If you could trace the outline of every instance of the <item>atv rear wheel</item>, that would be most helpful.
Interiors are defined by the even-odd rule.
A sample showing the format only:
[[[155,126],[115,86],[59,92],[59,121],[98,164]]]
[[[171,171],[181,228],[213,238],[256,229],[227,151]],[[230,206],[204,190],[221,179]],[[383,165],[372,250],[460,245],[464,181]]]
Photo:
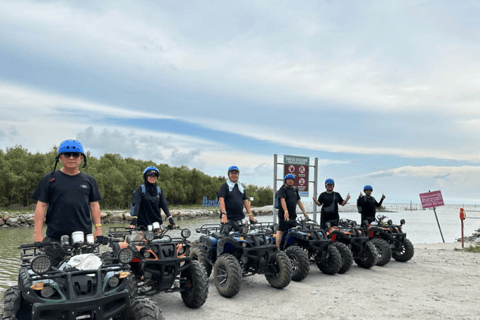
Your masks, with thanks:
[[[4,306],[4,313],[2,319],[8,320],[12,320],[17,319],[17,316],[21,316],[19,314],[21,308],[22,300],[22,296],[21,291],[18,286],[14,286],[9,288],[5,291],[3,300]]]
[[[350,270],[351,267],[353,263],[353,256],[351,251],[349,247],[343,243],[339,242],[335,242],[332,244],[336,247],[340,254],[342,258],[342,265],[339,271],[338,272],[339,274],[343,274]]]
[[[213,267],[214,275],[214,279],[215,285],[219,293],[223,296],[229,298],[235,296],[239,292],[242,275],[242,270],[240,265],[237,259],[233,255],[229,254],[222,254],[217,260]]]
[[[367,241],[364,249],[359,256],[355,258],[355,261],[359,267],[365,268],[368,269],[375,265],[377,261],[377,253],[374,245],[369,241]]]
[[[328,255],[326,259],[322,260],[316,259],[316,264],[319,269],[324,273],[326,274],[333,275],[339,272],[342,266],[343,260],[342,262],[342,257],[340,253],[336,247],[332,245],[331,244],[328,248]]]
[[[308,255],[304,250],[297,246],[289,246],[285,251],[285,253],[288,257],[292,266],[292,280],[297,282],[301,281],[306,278],[308,274],[310,269]]]
[[[391,260],[392,256],[392,251],[388,243],[384,240],[380,238],[375,238],[369,241],[375,246],[377,253],[377,260],[376,265],[379,266],[383,266],[385,265]]]
[[[392,253],[393,258],[397,261],[402,262],[406,262],[410,260],[414,255],[414,247],[410,240],[406,238],[405,238],[401,247],[400,250],[393,250]]]
[[[183,289],[181,292],[182,299],[187,306],[191,308],[198,308],[204,304],[207,298],[208,292],[208,280],[206,276],[206,272],[204,267],[201,262],[192,259],[190,267],[182,272],[181,276],[186,278],[187,280]]]
[[[119,315],[112,318],[114,319],[123,320],[164,320],[161,309],[152,301],[150,299],[143,297],[137,297],[132,299],[130,308]]]
[[[190,256],[193,260],[197,260],[202,263],[205,269],[207,278],[210,277],[212,271],[212,267],[207,261],[206,248],[202,246],[198,246],[196,247],[192,247],[190,251]]]
[[[292,279],[292,266],[288,257],[285,253],[281,251],[277,251],[270,259],[265,276],[267,280],[271,286],[278,289],[282,289],[290,283]]]

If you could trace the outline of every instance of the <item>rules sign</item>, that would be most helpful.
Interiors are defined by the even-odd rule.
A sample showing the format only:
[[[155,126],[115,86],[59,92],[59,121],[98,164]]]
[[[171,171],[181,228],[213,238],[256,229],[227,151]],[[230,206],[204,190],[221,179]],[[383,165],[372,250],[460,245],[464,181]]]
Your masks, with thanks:
[[[298,189],[300,196],[304,197],[308,197],[308,188],[309,174],[308,176],[309,169],[309,165],[310,157],[302,157],[286,155],[284,157],[284,176],[287,174],[294,174],[296,178],[294,186]]]
[[[431,192],[425,193],[420,194],[420,198],[422,205],[423,209],[441,206],[445,205],[444,204],[443,198],[441,192],[442,191],[435,191]]]

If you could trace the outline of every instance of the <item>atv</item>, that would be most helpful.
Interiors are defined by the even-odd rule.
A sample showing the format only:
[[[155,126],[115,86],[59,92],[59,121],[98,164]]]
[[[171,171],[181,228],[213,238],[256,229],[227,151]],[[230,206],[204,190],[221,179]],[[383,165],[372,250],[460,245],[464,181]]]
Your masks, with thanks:
[[[334,275],[340,271],[342,264],[342,258],[338,249],[332,240],[327,239],[325,235],[319,230],[314,230],[309,227],[311,220],[297,220],[288,220],[292,227],[282,235],[281,248],[291,259],[295,259],[299,260],[299,267],[296,273],[300,273],[304,268],[301,258],[300,251],[306,256],[308,262],[312,262],[316,264],[319,269],[325,274]],[[266,223],[268,229],[276,230],[278,225],[271,223]],[[275,237],[275,233],[271,234]]]
[[[337,243],[342,243],[350,249],[353,259],[359,267],[368,269],[375,265],[377,261],[377,252],[374,245],[369,242],[362,229],[357,226],[355,221],[339,219],[341,220],[333,220],[326,223],[327,230],[325,231],[328,238],[331,239]],[[343,268],[345,268],[345,257]]]
[[[86,241],[83,232],[74,232],[71,238],[67,235],[61,236],[61,242],[26,244],[20,246],[21,252],[18,285],[6,290],[4,298],[4,309],[3,320],[24,319],[40,320],[61,319],[88,319],[105,320],[109,319],[148,320],[159,320],[164,319],[159,308],[151,300],[137,296],[136,286],[128,264],[133,257],[133,252],[129,248],[119,251],[115,256],[115,262],[110,259],[103,258],[99,250],[99,244],[108,244],[116,240],[100,236],[94,242],[93,235],[88,235]],[[50,253],[54,252],[64,258],[57,264],[53,264]]]
[[[383,259],[390,261],[391,257],[400,262],[408,262],[414,255],[414,247],[410,240],[406,238],[406,234],[401,230],[405,222],[404,218],[400,221],[400,225],[394,225],[391,219],[384,223],[384,221],[387,217],[383,215],[379,215],[375,220],[371,219],[364,222],[365,231],[368,237],[374,241],[379,242],[380,239],[385,241],[388,245],[389,248],[385,249],[386,253],[386,257]],[[392,250],[389,256],[388,249]]]
[[[134,255],[130,265],[134,278],[138,287],[138,295],[143,296],[151,296],[163,291],[168,293],[179,292],[185,305],[191,308],[199,308],[205,303],[208,293],[208,281],[204,266],[199,262],[194,260],[189,256],[190,250],[190,243],[187,239],[191,234],[190,229],[182,229],[179,237],[174,237],[167,234],[172,228],[167,228],[155,222],[145,230],[141,228],[109,228],[109,236],[122,237],[124,241],[114,243],[113,252],[115,253],[128,248],[132,250]]]
[[[267,280],[272,287],[279,289],[286,287],[292,280],[292,266],[286,254],[278,249],[276,245],[272,244],[271,237],[267,233],[255,231],[250,233],[249,226],[230,221],[228,224],[234,229],[227,234],[220,234],[221,225],[215,224],[207,224],[195,230],[202,234],[196,247],[192,248],[190,255],[204,264],[209,276],[213,270],[215,286],[220,294],[225,297],[233,297],[240,291],[241,278],[257,274],[264,274]]]

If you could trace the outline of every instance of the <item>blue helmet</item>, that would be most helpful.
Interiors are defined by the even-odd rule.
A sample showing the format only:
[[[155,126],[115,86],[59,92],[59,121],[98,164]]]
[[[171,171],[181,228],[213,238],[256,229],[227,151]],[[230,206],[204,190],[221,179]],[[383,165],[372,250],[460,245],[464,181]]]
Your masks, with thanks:
[[[159,169],[154,166],[148,166],[143,172],[143,176],[146,177],[152,174],[155,174],[157,177],[158,179],[159,173]]]
[[[325,185],[330,184],[335,185],[335,183],[333,179],[326,179],[325,181]]]
[[[364,192],[368,190],[373,191],[373,190],[372,186],[368,185],[365,185],[363,191],[364,189]]]
[[[238,171],[236,172],[240,173],[240,171],[238,167],[236,166],[232,166],[230,167],[229,168],[227,174],[227,175],[232,171]]]
[[[65,140],[61,142],[61,143],[58,150],[58,154],[61,154],[67,152],[75,152],[82,153],[83,155],[84,151],[83,146],[80,141],[76,140]]]
[[[54,169],[52,172],[52,176],[55,171],[61,154],[68,152],[72,152],[81,153],[83,156],[84,162],[83,169],[86,165],[87,161],[84,151],[82,143],[77,140],[72,139],[68,140],[65,140],[61,142],[59,147],[57,157],[56,155]]]
[[[287,174],[284,179],[286,182],[287,179],[291,179],[295,180],[296,179],[294,174]]]

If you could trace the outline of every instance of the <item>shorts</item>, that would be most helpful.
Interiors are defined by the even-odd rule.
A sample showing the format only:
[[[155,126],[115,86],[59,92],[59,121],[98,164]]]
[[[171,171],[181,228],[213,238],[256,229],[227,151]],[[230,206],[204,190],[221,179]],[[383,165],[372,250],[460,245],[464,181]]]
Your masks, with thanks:
[[[291,224],[282,217],[279,216],[279,226],[278,231],[285,232],[289,230],[293,225]],[[295,217],[290,217],[292,216],[288,217],[292,220],[294,220],[296,219],[296,215]]]

